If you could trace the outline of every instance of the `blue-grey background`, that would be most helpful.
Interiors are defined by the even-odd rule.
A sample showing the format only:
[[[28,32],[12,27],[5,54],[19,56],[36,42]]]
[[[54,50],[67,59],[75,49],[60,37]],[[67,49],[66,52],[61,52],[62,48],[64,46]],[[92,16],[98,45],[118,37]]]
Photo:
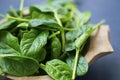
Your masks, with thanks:
[[[114,52],[112,54],[105,56],[101,58],[91,65],[87,74],[81,78],[76,79],[79,80],[120,80],[120,0],[76,0],[76,3],[80,11],[83,11],[81,12],[88,10],[92,12],[91,24],[92,23],[96,23],[103,19],[107,20],[105,24],[109,24],[110,26],[110,38],[112,45],[114,49]],[[10,6],[14,7],[15,9],[19,9],[19,6],[20,0],[0,0],[0,13],[5,14],[7,10],[8,10]],[[32,4],[39,4],[45,2],[45,0],[25,0],[25,7],[30,6]]]

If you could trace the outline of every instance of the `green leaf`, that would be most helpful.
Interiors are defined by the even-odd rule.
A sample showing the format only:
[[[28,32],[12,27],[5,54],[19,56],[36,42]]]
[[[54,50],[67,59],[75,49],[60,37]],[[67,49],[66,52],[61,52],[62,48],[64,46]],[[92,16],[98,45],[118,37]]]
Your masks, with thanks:
[[[66,34],[66,39],[65,50],[67,51],[71,51],[75,49],[76,49],[75,42],[75,40],[83,34],[90,30],[93,26],[92,24],[87,24],[80,27],[78,27],[73,31],[68,31]]]
[[[13,28],[13,24],[15,24],[15,20],[9,20],[11,21],[7,21],[1,24],[0,25],[0,30],[6,29],[10,29]]]
[[[76,29],[72,31],[68,31],[66,34],[66,38],[67,42],[69,42],[73,41],[84,33],[92,28],[94,26],[91,24],[85,24],[87,25],[83,25],[80,27],[74,28]]]
[[[42,48],[40,51],[39,55],[36,56],[36,54],[35,57],[37,57],[38,62],[39,61],[43,61],[45,58],[47,54],[47,52],[45,48]],[[33,56],[33,57],[34,57],[35,56]]]
[[[19,40],[10,33],[6,31],[0,31],[0,54],[14,54],[18,55],[16,54],[20,55],[20,49],[18,41]]]
[[[43,4],[45,5],[38,5],[30,6],[30,7],[29,9],[31,14],[33,11],[37,11],[47,13],[54,13],[54,12],[56,8],[51,7],[53,6],[50,7],[49,5]]]
[[[71,13],[72,12],[73,12],[72,8],[73,9],[72,5],[68,7],[69,6],[64,7],[56,5],[35,5],[30,7],[30,12],[32,16],[33,20],[35,18],[44,19],[42,18],[47,19],[55,19],[54,17],[55,11],[59,16],[61,20],[62,18],[62,21],[66,21],[70,20],[71,16],[72,16]],[[52,7],[49,7],[50,6]]]
[[[88,70],[88,64],[85,59],[81,54],[79,57],[77,68],[77,73],[76,71],[77,75],[78,76],[82,76],[86,74]],[[67,63],[70,67],[71,65],[72,70],[73,69],[75,60],[75,57],[73,56],[69,56],[66,60]]]
[[[17,25],[17,28],[28,29],[28,23],[23,22],[25,23],[21,23]]]
[[[46,13],[38,11],[33,11],[31,14],[32,19],[54,19],[54,15],[51,13]]]
[[[57,59],[53,59],[53,60],[47,62],[45,66],[45,70],[53,79],[58,80],[73,80],[71,79],[72,77],[72,69],[67,65],[69,64],[67,64],[62,61]]]
[[[26,76],[34,74],[36,71],[37,73],[37,71],[39,68],[39,63],[37,61],[32,58],[22,56],[18,56],[7,54],[3,54],[1,55],[0,53],[0,66],[2,69],[2,71],[11,75],[18,76]]]
[[[42,54],[40,53],[41,49],[45,46],[47,42],[47,38],[49,34],[49,32],[47,31],[42,31],[40,32],[39,30],[31,29],[28,33],[24,33],[23,37],[20,43],[20,48],[22,52],[23,55],[24,53],[24,55],[32,57],[38,60],[39,60],[39,56],[38,55]]]
[[[72,31],[68,31],[65,36],[66,37],[66,41],[69,42],[73,41],[83,33],[83,32],[82,28],[86,26],[83,26],[79,28],[74,28],[76,29]]]
[[[51,57],[52,59],[57,58],[59,58],[61,53],[61,43],[59,39],[60,38],[54,37],[51,39]]]
[[[80,27],[86,23],[90,20],[91,14],[89,11],[83,12],[85,13],[80,13],[77,9],[75,12],[75,25],[76,27]]]
[[[90,38],[90,36],[94,30],[100,27],[104,22],[105,21],[102,21],[100,22],[96,25],[95,26],[89,25],[88,26],[88,27],[84,33],[79,37],[75,40],[75,44],[76,48],[80,49],[80,48],[85,42],[88,38],[89,36]]]
[[[74,42],[67,42],[65,45],[65,51],[71,51],[75,49],[76,47]]]
[[[53,8],[46,5],[36,5],[32,6],[29,8],[32,19],[54,19],[54,10],[53,12],[54,9]]]
[[[19,29],[18,35],[17,36],[20,42],[22,38],[24,34],[25,33],[29,32],[26,30]]]
[[[44,25],[48,27],[59,29],[60,27],[58,23],[54,20],[50,19],[34,19],[30,20],[29,24],[30,26],[28,27],[43,27],[40,25]]]

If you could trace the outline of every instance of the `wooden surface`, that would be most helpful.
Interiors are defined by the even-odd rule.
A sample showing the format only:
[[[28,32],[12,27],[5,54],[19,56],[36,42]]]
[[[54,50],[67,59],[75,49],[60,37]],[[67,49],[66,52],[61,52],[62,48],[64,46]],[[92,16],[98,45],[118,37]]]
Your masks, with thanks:
[[[9,78],[13,80],[53,80],[53,79],[46,75],[44,76],[36,76],[24,77],[19,77],[7,76]]]
[[[113,49],[110,42],[109,38],[109,34],[110,30],[108,25],[104,25],[102,26],[98,29],[93,32],[90,38],[90,46],[88,51],[86,55],[85,54],[85,58],[89,64],[93,63],[95,60],[103,56],[104,55],[108,54],[114,51],[113,50]]]

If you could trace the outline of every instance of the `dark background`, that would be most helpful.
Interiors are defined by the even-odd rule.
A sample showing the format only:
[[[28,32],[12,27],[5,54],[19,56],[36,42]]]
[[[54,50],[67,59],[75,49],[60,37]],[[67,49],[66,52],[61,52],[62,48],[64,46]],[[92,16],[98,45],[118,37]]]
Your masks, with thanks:
[[[120,0],[76,0],[76,3],[78,7],[81,12],[88,10],[92,12],[91,24],[92,23],[96,23],[103,19],[107,20],[106,21],[105,25],[106,24],[110,25],[110,40],[114,49],[114,52],[111,54],[103,57],[99,59],[91,65],[88,72],[84,77],[76,79],[79,80],[120,80],[120,49],[120,18]],[[0,13],[5,14],[7,10],[8,10],[10,6],[14,7],[15,9],[19,9],[19,6],[20,0],[0,0]],[[32,4],[37,4],[45,2],[44,0],[25,0],[25,7],[30,6]]]

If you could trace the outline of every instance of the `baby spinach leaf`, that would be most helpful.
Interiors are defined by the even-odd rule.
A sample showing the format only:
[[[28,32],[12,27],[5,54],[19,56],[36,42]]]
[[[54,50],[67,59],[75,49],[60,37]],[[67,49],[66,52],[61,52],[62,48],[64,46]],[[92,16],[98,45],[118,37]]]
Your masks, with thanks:
[[[80,13],[77,9],[75,12],[75,25],[76,27],[80,27],[86,23],[90,20],[91,14],[89,11],[83,12],[85,13]]]
[[[19,54],[18,55],[20,54],[20,49],[18,41],[18,39],[12,35],[12,34],[7,31],[0,31],[0,54],[17,54],[15,55]]]
[[[77,68],[77,73],[76,71],[77,75],[78,76],[82,76],[87,73],[88,69],[88,64],[85,59],[81,54],[79,57]],[[73,56],[69,56],[66,60],[67,63],[70,67],[71,65],[72,70],[73,69],[75,60],[75,57]]]
[[[43,27],[40,25],[44,25],[48,27],[55,28],[59,29],[61,27],[59,25],[55,20],[51,19],[33,19],[31,20],[30,20],[29,24],[30,26],[28,27]]]
[[[71,51],[75,49],[76,49],[75,43],[73,42],[67,42],[65,45],[65,51]]]
[[[34,74],[39,68],[39,64],[35,59],[28,57],[22,56],[18,56],[7,54],[0,54],[0,66],[2,69],[2,71],[11,75],[18,76],[25,76]]]
[[[62,20],[62,21],[66,21],[70,20],[71,16],[70,18],[71,14],[70,16],[71,12],[70,14],[70,9],[72,12],[71,7],[65,9],[65,8],[58,5],[51,5],[53,6],[49,5],[35,5],[30,7],[30,12],[32,16],[32,18],[41,18],[50,19],[54,19],[54,15],[56,11],[57,13]],[[50,6],[52,7],[49,7]]]
[[[35,5],[33,6],[32,6],[29,8],[32,19],[54,19],[54,12],[52,8],[51,10],[51,7],[46,6],[48,5]]]
[[[33,57],[38,60],[39,60],[39,56],[37,56],[41,54],[42,55],[40,52],[40,50],[44,47],[47,42],[47,38],[49,34],[49,32],[47,31],[42,31],[40,32],[39,30],[31,29],[32,30],[27,33],[24,33],[23,37],[20,43],[20,48],[22,52],[22,54],[23,54],[27,56]]]
[[[45,13],[38,11],[33,11],[31,14],[32,19],[54,19],[54,15],[51,13]]]
[[[52,59],[57,58],[59,58],[61,53],[61,43],[59,39],[60,38],[54,37],[51,39],[51,57]]]
[[[45,66],[45,70],[53,79],[58,80],[73,80],[71,79],[72,77],[72,71],[71,67],[67,66],[69,65],[67,64],[62,61],[57,59],[53,59],[53,60],[47,62]]]
[[[99,26],[105,22],[103,21],[100,22],[96,25],[95,26],[89,25],[88,26],[88,27],[84,33],[79,37],[78,37],[75,41],[76,48],[80,49],[80,48],[85,42],[92,33],[93,31],[99,27],[101,27]]]
[[[75,28],[75,30],[73,31],[68,31],[66,34],[66,39],[65,50],[67,51],[71,51],[75,49],[76,49],[75,42],[75,40],[87,31],[93,27],[93,25],[91,24],[86,24],[88,25],[84,25],[80,27]]]
[[[40,51],[39,55],[37,55],[37,60],[39,61],[43,61],[45,58],[47,53],[45,48],[42,48]],[[35,56],[36,58],[36,55]],[[34,56],[33,55],[33,57],[34,57]]]
[[[29,32],[26,30],[19,29],[18,35],[17,36],[20,42],[22,38],[24,34],[25,33]]]
[[[79,28],[74,28],[76,29],[72,31],[68,31],[65,36],[66,36],[66,41],[69,42],[73,41],[83,33],[81,32],[83,32],[81,27]],[[84,27],[84,26],[83,25],[83,27]]]
[[[33,11],[37,11],[49,13],[54,13],[54,12],[56,8],[51,7],[53,6],[49,7],[50,6],[45,4],[43,5],[38,5],[30,6],[30,7],[29,9],[31,14]]]
[[[68,42],[72,42],[73,41],[84,33],[88,30],[92,28],[94,26],[91,24],[87,24],[85,25],[80,26],[82,27],[73,28],[76,29],[72,31],[68,31],[66,34],[66,41]]]
[[[27,29],[28,27],[28,23],[19,23],[21,24],[17,25],[17,28]]]
[[[15,20],[9,20],[11,21],[7,21],[1,24],[0,25],[0,30],[13,28],[13,24],[15,24]]]

